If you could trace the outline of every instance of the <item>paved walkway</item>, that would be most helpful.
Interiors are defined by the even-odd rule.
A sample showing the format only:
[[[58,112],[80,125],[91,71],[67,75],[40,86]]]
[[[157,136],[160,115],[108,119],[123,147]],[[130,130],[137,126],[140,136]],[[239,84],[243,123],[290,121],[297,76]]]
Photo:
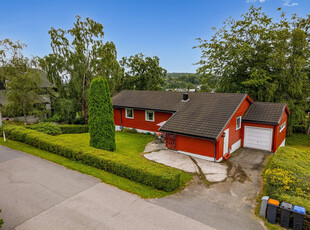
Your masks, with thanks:
[[[211,182],[219,182],[225,180],[227,177],[227,165],[223,164],[216,163],[211,161],[204,160],[186,155],[178,152],[178,151],[166,149],[165,144],[157,144],[153,142],[149,142],[144,151],[145,154],[144,157],[152,161],[183,170],[183,171],[191,173],[203,173],[206,179]]]
[[[181,229],[213,229],[206,225],[174,211],[159,206],[140,198],[135,195],[125,192],[114,187],[100,182],[94,178],[72,170],[67,169],[61,166],[28,154],[0,146],[0,207],[2,210],[0,217],[4,219],[3,230],[10,229],[24,230],[49,229],[103,229],[107,230],[112,229]]]
[[[261,186],[261,179],[260,174],[265,164],[265,158],[268,153],[259,150],[241,149],[231,155],[233,156],[228,160],[229,170],[227,178],[223,181],[215,183],[208,187],[196,177],[189,187],[177,194],[159,199],[148,200],[153,203],[174,211],[203,223],[206,223],[213,228],[221,230],[261,230],[265,229],[261,220],[256,217],[253,212],[256,202],[256,198]]]

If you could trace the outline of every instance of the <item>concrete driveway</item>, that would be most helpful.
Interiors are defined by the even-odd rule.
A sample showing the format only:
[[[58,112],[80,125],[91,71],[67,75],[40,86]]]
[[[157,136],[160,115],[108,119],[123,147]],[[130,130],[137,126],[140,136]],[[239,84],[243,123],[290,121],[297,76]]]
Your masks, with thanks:
[[[28,154],[10,149],[6,147],[0,146],[0,207],[2,210],[0,217],[4,219],[3,230],[10,229],[24,230],[49,229],[72,229],[76,230],[81,229],[152,229],[213,229],[206,225],[172,210],[167,209],[142,199],[137,196],[100,182],[94,178],[72,170],[67,169],[61,166]]]
[[[256,201],[256,196],[260,190],[262,183],[260,174],[265,164],[265,158],[269,153],[262,151],[243,148],[232,154],[227,163],[228,169],[228,177],[223,181],[218,183],[214,183],[208,187],[196,176],[191,185],[178,194],[160,199],[153,199],[148,201],[174,211],[203,223],[206,223],[210,226],[216,229],[225,230],[229,229],[234,230],[265,229],[263,223],[254,215],[253,211]]]

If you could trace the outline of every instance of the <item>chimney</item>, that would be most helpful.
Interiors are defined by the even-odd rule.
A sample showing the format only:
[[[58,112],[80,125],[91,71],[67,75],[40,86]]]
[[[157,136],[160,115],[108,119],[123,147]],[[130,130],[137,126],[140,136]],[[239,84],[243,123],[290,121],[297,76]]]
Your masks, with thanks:
[[[181,101],[188,101],[189,100],[188,95],[188,93],[183,93],[183,100]]]

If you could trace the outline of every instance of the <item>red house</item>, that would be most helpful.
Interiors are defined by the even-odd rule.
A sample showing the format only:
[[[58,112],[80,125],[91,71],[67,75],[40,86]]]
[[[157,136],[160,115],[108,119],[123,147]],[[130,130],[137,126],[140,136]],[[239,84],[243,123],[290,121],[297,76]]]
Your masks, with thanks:
[[[121,92],[112,98],[114,110],[114,119],[117,130],[121,130],[121,127],[128,128],[133,128],[140,132],[164,132],[166,135],[166,148],[177,150],[182,153],[200,158],[219,162],[228,154],[232,153],[241,147],[246,147],[264,150],[271,152],[275,152],[279,147],[285,145],[286,129],[287,120],[289,113],[288,106],[284,103],[253,102],[251,98],[246,94],[220,93],[184,93],[178,92],[126,90]]]

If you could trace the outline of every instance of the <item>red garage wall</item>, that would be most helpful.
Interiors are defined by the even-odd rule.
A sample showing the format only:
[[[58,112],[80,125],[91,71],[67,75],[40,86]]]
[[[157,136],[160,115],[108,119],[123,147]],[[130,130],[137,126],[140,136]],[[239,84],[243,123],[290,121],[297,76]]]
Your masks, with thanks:
[[[274,145],[273,152],[275,152],[284,140],[286,138],[287,124],[288,114],[287,110],[285,110],[281,118],[279,125],[276,126],[274,132]],[[284,122],[286,123],[285,126],[284,131],[283,129],[280,133],[280,127]]]
[[[203,139],[196,138],[190,137],[188,136],[176,135],[176,148],[174,149],[190,153],[198,154],[204,156],[214,158],[214,145],[211,141]]]
[[[279,125],[274,126],[274,125],[263,124],[244,122],[243,125],[243,134],[244,132],[244,126],[252,126],[256,127],[269,128],[273,129],[272,151],[272,152],[276,152],[276,151],[279,147],[286,137],[287,125],[288,114],[288,110],[286,109],[283,114],[280,121]],[[285,129],[280,132],[280,126],[285,122],[286,122]],[[244,140],[242,138],[242,147],[243,145]]]
[[[157,132],[158,132],[159,126],[156,125],[159,123],[168,120],[172,115],[172,113],[157,112],[157,111],[154,112],[155,118],[154,122],[145,120],[145,110],[135,110],[134,108],[134,117],[133,119],[127,118],[125,116],[125,109],[121,108],[114,108],[114,119],[115,125],[131,128],[139,129],[148,131]]]

